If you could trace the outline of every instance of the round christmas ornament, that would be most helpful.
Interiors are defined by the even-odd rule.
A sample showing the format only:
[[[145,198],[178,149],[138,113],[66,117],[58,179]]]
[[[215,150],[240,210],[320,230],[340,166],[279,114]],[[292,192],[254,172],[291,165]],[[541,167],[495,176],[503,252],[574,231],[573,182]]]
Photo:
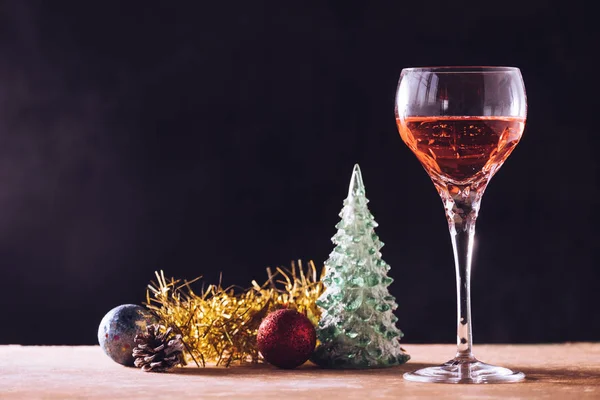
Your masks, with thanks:
[[[273,312],[267,315],[259,326],[257,338],[257,345],[260,352],[266,361],[275,366],[286,369],[291,369],[301,365],[309,359],[315,349],[316,341],[316,332],[314,327],[310,320],[303,314],[291,309],[281,309]]]
[[[109,311],[103,318],[100,323],[98,331],[98,339],[100,346],[107,355],[117,363],[127,366],[134,367],[134,359],[132,352],[135,345],[134,338],[138,335],[146,332],[147,326],[158,322],[152,313],[143,307],[132,304],[124,304],[116,307]]]

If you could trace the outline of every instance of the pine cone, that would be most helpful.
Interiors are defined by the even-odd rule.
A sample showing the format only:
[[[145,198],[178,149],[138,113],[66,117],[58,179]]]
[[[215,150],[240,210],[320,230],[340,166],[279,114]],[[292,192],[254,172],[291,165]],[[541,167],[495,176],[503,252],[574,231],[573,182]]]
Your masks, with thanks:
[[[146,333],[136,335],[134,340],[137,345],[133,350],[134,365],[146,372],[165,372],[178,365],[184,364],[183,353],[183,344],[181,340],[181,334],[173,335],[171,326],[164,333],[160,333],[161,325],[155,324],[147,325]]]

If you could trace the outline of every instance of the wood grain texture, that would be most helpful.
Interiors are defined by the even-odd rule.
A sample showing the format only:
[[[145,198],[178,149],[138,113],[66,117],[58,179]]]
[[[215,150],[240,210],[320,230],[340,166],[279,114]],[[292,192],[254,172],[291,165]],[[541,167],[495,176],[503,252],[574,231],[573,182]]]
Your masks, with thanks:
[[[600,343],[572,343],[549,345],[476,345],[476,355],[483,361],[523,371],[527,376],[526,382],[513,384],[478,385],[423,384],[404,381],[401,373],[418,368],[441,363],[452,357],[455,349],[452,345],[402,345],[413,357],[408,364],[394,368],[379,370],[345,371],[323,370],[308,364],[296,370],[280,370],[268,365],[200,368],[192,367],[181,368],[169,373],[145,373],[136,369],[123,367],[113,362],[96,346],[60,346],[56,347],[16,346],[0,346],[0,399],[67,399],[74,398],[97,399],[210,399],[214,398],[261,399],[416,399],[426,398],[445,399],[494,399],[498,398],[527,399],[600,399]]]

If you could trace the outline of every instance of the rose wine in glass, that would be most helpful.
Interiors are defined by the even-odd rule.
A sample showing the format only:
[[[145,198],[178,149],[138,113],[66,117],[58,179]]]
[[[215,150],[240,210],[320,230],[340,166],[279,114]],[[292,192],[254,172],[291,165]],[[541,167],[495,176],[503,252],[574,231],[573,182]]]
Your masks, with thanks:
[[[443,202],[453,245],[457,291],[457,353],[455,358],[439,366],[422,369],[403,375],[409,381],[449,383],[489,383],[516,382],[524,379],[524,374],[505,368],[482,363],[475,358],[472,352],[470,285],[471,262],[476,221],[482,196],[489,181],[502,165],[518,143],[524,130],[527,108],[524,84],[519,69],[511,67],[447,67],[407,68],[402,70],[396,94],[395,112],[400,137],[417,157],[431,178]]]

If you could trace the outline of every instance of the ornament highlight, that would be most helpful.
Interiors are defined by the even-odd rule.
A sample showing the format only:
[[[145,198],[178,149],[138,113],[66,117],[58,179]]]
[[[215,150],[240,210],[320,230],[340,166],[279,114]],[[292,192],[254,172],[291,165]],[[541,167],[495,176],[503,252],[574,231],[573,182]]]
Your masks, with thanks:
[[[111,309],[101,320],[98,331],[98,340],[101,348],[111,359],[120,364],[132,367],[134,366],[134,359],[132,352],[135,345],[134,339],[137,335],[146,331],[147,326],[158,322],[156,318],[145,308],[138,305],[130,304],[124,304]]]
[[[291,369],[299,366],[305,363],[310,357],[315,349],[316,341],[316,334],[314,326],[306,316],[294,310],[288,309],[282,309],[271,313],[264,318],[258,330],[257,341],[258,349],[266,361],[275,366],[286,369]]]
[[[392,313],[397,307],[394,297],[390,295],[387,288],[394,280],[386,275],[390,266],[382,260],[380,250],[383,244],[373,230],[378,226],[368,208],[364,185],[359,165],[355,164],[353,171],[348,194],[340,214],[341,220],[335,227],[339,229],[331,241],[336,245],[325,264],[324,292],[316,302],[321,309],[321,317],[317,330],[317,336],[320,342],[312,359],[319,366],[333,368],[367,368],[384,367],[402,364],[410,358],[400,346],[399,339],[404,335],[395,325],[397,318]]]

